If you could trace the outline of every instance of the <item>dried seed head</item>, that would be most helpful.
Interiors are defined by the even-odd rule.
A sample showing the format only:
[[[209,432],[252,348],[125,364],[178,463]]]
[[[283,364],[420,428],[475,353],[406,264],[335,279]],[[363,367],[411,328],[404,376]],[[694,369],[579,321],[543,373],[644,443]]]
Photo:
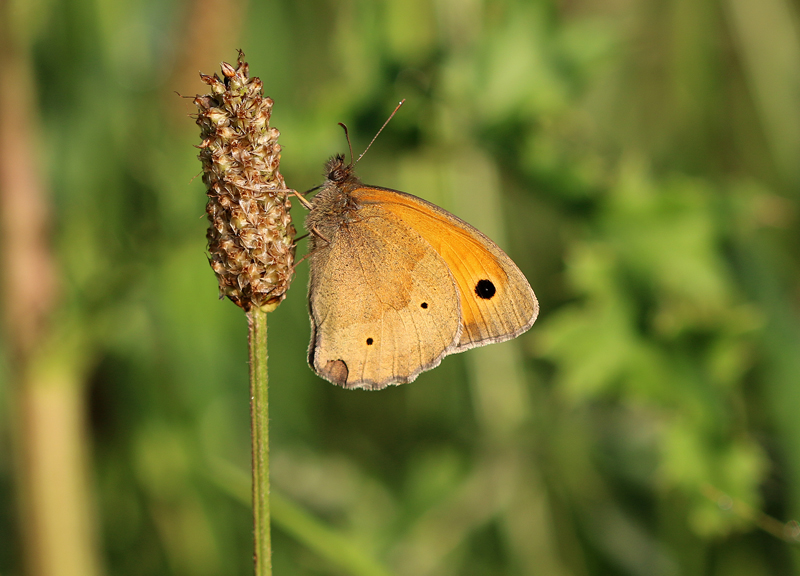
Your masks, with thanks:
[[[253,307],[274,307],[284,298],[293,274],[295,229],[289,213],[290,205],[285,183],[279,169],[281,147],[277,142],[279,131],[269,126],[273,99],[263,97],[263,85],[258,77],[249,77],[244,55],[240,50],[236,69],[228,63],[221,63],[222,77],[201,75],[201,80],[210,86],[211,94],[196,97],[194,101],[198,108],[197,123],[201,129],[200,159],[203,165],[203,181],[207,188],[208,203],[206,209],[210,223],[207,235],[211,266],[217,275],[221,297],[226,296],[246,311]]]

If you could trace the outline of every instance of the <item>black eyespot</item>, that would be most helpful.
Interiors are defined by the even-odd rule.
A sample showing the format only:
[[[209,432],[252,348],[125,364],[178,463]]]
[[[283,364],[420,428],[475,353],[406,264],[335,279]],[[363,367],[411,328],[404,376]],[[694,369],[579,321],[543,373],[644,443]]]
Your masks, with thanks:
[[[367,338],[366,343],[368,345],[372,345],[374,341],[373,342],[373,338],[369,337],[371,338]]]
[[[476,284],[475,288],[475,292],[478,297],[482,299],[490,299],[496,294],[496,289],[494,285],[491,281],[486,279],[482,279]]]
[[[428,306],[427,302],[422,302],[421,304],[421,308],[426,309],[428,308]]]

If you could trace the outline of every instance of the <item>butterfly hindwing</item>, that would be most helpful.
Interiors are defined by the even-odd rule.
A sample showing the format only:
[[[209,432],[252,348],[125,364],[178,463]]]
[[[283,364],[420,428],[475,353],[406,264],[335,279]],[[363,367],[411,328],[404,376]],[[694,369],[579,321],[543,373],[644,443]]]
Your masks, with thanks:
[[[320,375],[343,387],[378,389],[390,384],[410,382],[421,372],[437,366],[442,358],[460,344],[460,315],[457,289],[444,261],[428,247],[424,239],[401,223],[364,213],[355,221],[341,227],[329,243],[321,242],[312,260],[309,299],[312,329],[309,362]]]

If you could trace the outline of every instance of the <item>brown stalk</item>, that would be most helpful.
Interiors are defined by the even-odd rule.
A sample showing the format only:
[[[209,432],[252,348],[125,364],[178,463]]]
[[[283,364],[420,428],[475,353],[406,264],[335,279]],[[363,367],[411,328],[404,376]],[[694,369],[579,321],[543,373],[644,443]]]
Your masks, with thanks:
[[[35,83],[27,51],[17,37],[12,11],[7,0],[0,0],[0,246],[2,250],[3,317],[11,364],[11,413],[7,419],[12,427],[17,506],[26,574],[33,576],[93,576],[100,573],[96,552],[86,460],[85,412],[79,366],[74,355],[67,354],[54,336],[55,328],[52,318],[57,308],[58,272],[49,239],[51,217],[48,194],[40,170],[37,155],[38,115]]]

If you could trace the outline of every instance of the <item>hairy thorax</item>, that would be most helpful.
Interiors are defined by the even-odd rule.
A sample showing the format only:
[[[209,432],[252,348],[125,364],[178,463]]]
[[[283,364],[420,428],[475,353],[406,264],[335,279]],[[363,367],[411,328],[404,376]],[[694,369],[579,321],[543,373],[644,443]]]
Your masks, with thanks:
[[[305,225],[312,237],[312,247],[317,246],[323,247],[326,243],[322,238],[334,243],[336,235],[341,229],[357,219],[357,212],[360,206],[351,193],[362,185],[358,179],[352,172],[352,166],[345,165],[342,156],[336,156],[329,161],[326,167],[326,179],[318,194],[311,200],[313,206],[306,219]]]

